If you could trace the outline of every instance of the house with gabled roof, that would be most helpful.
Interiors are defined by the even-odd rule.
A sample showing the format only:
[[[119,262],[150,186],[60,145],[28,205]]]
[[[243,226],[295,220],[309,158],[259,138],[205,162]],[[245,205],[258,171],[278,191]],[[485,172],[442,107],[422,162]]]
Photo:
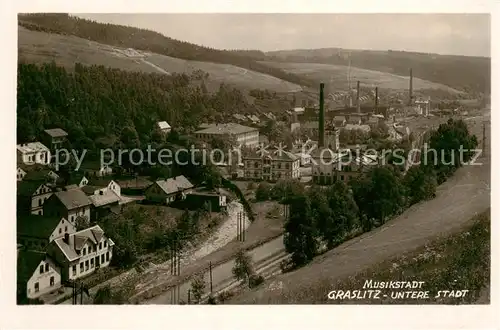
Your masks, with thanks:
[[[100,178],[98,179],[92,179],[87,186],[80,188],[84,191],[91,201],[92,205],[91,216],[94,219],[98,219],[105,215],[110,211],[120,211],[118,206],[122,203],[121,194],[121,189],[119,184],[113,180],[109,179]]]
[[[62,237],[55,239],[50,245],[48,249],[48,254],[61,265],[61,274],[63,280],[74,280],[91,274],[100,268],[109,266],[113,255],[113,247],[115,244],[111,238],[107,237],[102,229],[98,224],[89,228],[84,229],[71,234],[66,234]]]
[[[75,185],[80,188],[86,186],[88,183],[89,180],[82,171],[76,171],[72,173],[67,183],[67,185]]]
[[[52,186],[44,180],[26,180],[26,176],[22,181],[17,181],[17,208],[18,214],[34,214],[43,215],[43,207],[44,203],[48,200],[53,193],[53,186]]]
[[[146,199],[152,202],[165,204],[169,204],[177,200],[181,200],[185,199],[185,196],[191,192],[194,187],[192,183],[185,177],[181,175],[176,177],[165,180],[159,180],[157,181],[145,191]]]
[[[54,192],[52,196],[44,203],[44,214],[50,216],[62,217],[69,220],[67,221],[76,226],[76,222],[77,218],[81,218],[86,219],[86,222],[89,223],[91,214],[90,213],[92,202],[84,192],[79,188],[73,188]]]
[[[89,178],[94,177],[101,177],[109,175],[113,174],[112,173],[112,168],[106,164],[101,164],[101,162],[100,161],[96,161],[88,160],[90,161],[85,161],[83,162],[78,170],[79,171],[83,172],[85,176]]]
[[[27,250],[43,252],[45,251],[49,243],[55,239],[62,236],[67,233],[73,233],[76,231],[76,227],[64,218],[54,216],[40,215],[19,215],[17,218],[17,242],[23,246]]]
[[[57,263],[45,253],[27,251],[22,249],[18,252],[17,261],[17,286],[18,296],[25,297],[31,299],[35,299],[45,294],[58,290],[61,286],[61,269]]]
[[[48,165],[50,161],[50,157],[51,157],[49,149],[45,145],[40,142],[30,142],[28,143],[24,143],[17,145],[17,157],[18,163],[29,165],[41,164],[42,165]]]
[[[17,181],[22,181],[25,176],[28,173],[20,166],[18,166],[17,169],[17,173],[16,177]]]

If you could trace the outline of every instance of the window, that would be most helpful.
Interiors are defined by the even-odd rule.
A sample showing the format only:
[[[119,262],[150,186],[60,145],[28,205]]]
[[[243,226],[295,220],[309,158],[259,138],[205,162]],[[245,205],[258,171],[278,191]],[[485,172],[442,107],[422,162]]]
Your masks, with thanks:
[[[51,276],[50,279],[50,285],[51,287],[54,286],[54,281],[55,283],[54,276]]]
[[[50,267],[48,263],[46,263],[45,266],[45,272],[48,272],[49,271],[49,267]]]
[[[40,199],[42,198],[38,199],[38,206],[41,206],[42,204],[42,199]]]
[[[91,258],[90,261],[90,267],[93,268],[94,268],[94,258]]]
[[[86,253],[86,248],[83,248],[83,254],[85,257]]]
[[[104,241],[104,247],[107,247],[107,241]]]
[[[66,225],[65,227],[65,232],[69,231],[68,230],[68,227]]]
[[[342,181],[344,181],[344,177],[342,174],[340,177],[341,182]]]
[[[74,265],[73,264],[72,269],[73,276],[76,276],[76,265]]]
[[[40,209],[38,212],[38,215],[42,215],[42,211]]]
[[[103,249],[102,248],[102,242],[100,242],[99,245],[99,250]]]
[[[41,264],[39,268],[40,274],[43,274],[44,272],[44,266],[42,265]]]
[[[88,249],[88,250],[89,255],[92,251],[92,246],[89,246]]]
[[[109,262],[109,252],[106,252],[106,262]]]
[[[104,263],[105,261],[105,257],[103,253],[101,256],[101,263]]]
[[[62,232],[62,228],[59,228],[59,234],[63,233]]]
[[[88,271],[89,269],[89,260],[86,260],[85,263],[85,270]]]
[[[80,264],[80,272],[83,272],[84,270],[84,264],[82,261]]]
[[[71,216],[71,222],[74,222],[74,216]]]
[[[39,284],[37,281],[34,285],[35,292],[39,292]]]

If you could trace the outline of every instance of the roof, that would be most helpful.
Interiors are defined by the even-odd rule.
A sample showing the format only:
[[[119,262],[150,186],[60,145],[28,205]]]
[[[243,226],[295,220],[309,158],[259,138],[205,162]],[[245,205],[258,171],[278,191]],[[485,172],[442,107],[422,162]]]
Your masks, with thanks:
[[[106,190],[102,195],[98,194],[90,196],[89,197],[89,198],[94,206],[97,207],[114,203],[117,203],[121,201],[121,198],[117,195],[111,190]]]
[[[41,261],[42,261],[46,258],[46,254],[44,253],[23,250],[19,250],[17,258],[17,281],[25,281],[32,277],[37,268]]]
[[[189,181],[188,179],[181,175],[174,178],[170,178],[166,180],[162,180],[156,181],[156,183],[166,194],[170,194],[182,191],[188,189],[193,188],[193,186]]]
[[[83,172],[77,171],[73,171],[75,172],[71,172],[71,175],[69,181],[68,179],[68,184],[79,184],[85,176]]]
[[[59,191],[54,194],[63,204],[68,210],[70,210],[81,207],[86,206],[91,204],[90,200],[84,192],[79,188],[77,189],[72,189],[65,191]]]
[[[319,127],[319,121],[306,121],[308,122],[301,123],[300,126],[301,128],[310,129],[318,129]]]
[[[80,188],[86,195],[92,195],[96,192],[95,191],[106,187],[91,185],[87,185]]]
[[[69,135],[62,129],[60,128],[55,128],[53,129],[47,129],[43,131],[52,137],[64,137]]]
[[[248,132],[257,131],[257,129],[252,127],[249,127],[234,123],[227,123],[225,124],[216,124],[206,128],[200,130],[195,132],[195,134],[228,134],[230,135],[247,133]]]
[[[54,240],[54,244],[61,250],[68,261],[72,261],[79,258],[79,252],[86,242],[90,241],[94,244],[96,244],[101,240],[104,235],[104,232],[98,224],[94,226],[69,235],[68,236],[68,241],[66,242],[63,237],[58,238]],[[109,238],[110,246],[114,245],[114,242]]]
[[[297,113],[302,112],[306,111],[305,110],[305,108],[303,107],[296,107],[292,109],[294,110],[293,111]]]
[[[40,142],[29,142],[31,143],[26,143],[17,145],[17,150],[24,154],[29,153],[34,153],[44,151],[49,151],[49,149],[44,145]]]
[[[334,117],[334,121],[342,121],[346,119],[345,116],[337,115],[335,116]]]
[[[38,188],[42,185],[46,184],[46,180],[30,180],[24,181],[18,181],[17,184],[17,195],[24,196],[32,196]]]
[[[61,221],[64,218],[42,215],[33,215],[19,215],[17,219],[17,234],[22,235],[41,238],[44,239],[48,239],[56,227]]]
[[[247,155],[243,156],[243,160],[248,159],[260,159],[264,157],[268,157],[274,160],[291,161],[295,161],[299,159],[300,158],[296,155],[290,152],[283,150],[275,149],[271,149],[263,152],[259,151],[253,150]]]
[[[165,129],[169,129],[172,127],[165,121],[161,121],[157,123],[158,127],[162,130]]]
[[[346,124],[346,127],[345,125],[344,129],[349,130],[361,130],[366,132],[370,132],[371,130],[370,126],[368,125],[360,125]]]

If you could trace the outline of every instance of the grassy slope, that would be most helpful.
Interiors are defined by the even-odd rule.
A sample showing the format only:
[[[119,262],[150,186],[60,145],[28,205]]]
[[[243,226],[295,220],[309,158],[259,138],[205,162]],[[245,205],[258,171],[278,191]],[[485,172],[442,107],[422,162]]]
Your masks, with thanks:
[[[446,85],[461,90],[478,92],[488,94],[490,90],[491,58],[430,54],[395,51],[344,50],[335,48],[320,49],[278,51],[265,53],[271,60],[281,62],[297,62],[320,63],[342,65],[347,65],[348,61],[340,53],[351,52],[351,65],[355,67],[405,76],[409,75],[409,69],[413,67],[413,73],[415,77]]]
[[[70,69],[74,68],[74,63],[79,62],[86,65],[101,65],[126,70],[150,73],[160,73],[162,69],[169,72],[183,73],[191,73],[196,70],[202,70],[209,73],[208,88],[212,90],[216,89],[222,82],[231,84],[241,89],[267,89],[285,93],[293,91],[302,90],[300,86],[269,75],[241,68],[234,65],[185,60],[158,54],[149,53],[143,58],[122,56],[118,50],[126,49],[98,43],[73,36],[45,33],[47,32],[32,31],[19,26],[18,31],[18,49],[19,59],[29,62],[39,63],[48,62],[53,60],[58,64]],[[153,65],[160,67],[161,69],[157,69]]]

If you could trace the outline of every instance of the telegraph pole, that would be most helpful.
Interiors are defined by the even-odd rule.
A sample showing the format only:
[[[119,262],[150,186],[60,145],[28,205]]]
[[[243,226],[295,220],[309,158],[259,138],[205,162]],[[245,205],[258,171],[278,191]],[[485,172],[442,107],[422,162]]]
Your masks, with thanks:
[[[213,291],[213,287],[212,272],[212,265],[210,260],[209,264],[209,268],[210,282],[210,292],[212,295]]]
[[[180,264],[179,249],[180,245],[177,237],[175,237],[170,247],[171,253],[170,251],[171,257],[171,275],[176,276],[180,275]],[[178,301],[180,294],[180,286],[176,286],[172,288],[171,293],[171,303],[174,304],[178,303]]]

